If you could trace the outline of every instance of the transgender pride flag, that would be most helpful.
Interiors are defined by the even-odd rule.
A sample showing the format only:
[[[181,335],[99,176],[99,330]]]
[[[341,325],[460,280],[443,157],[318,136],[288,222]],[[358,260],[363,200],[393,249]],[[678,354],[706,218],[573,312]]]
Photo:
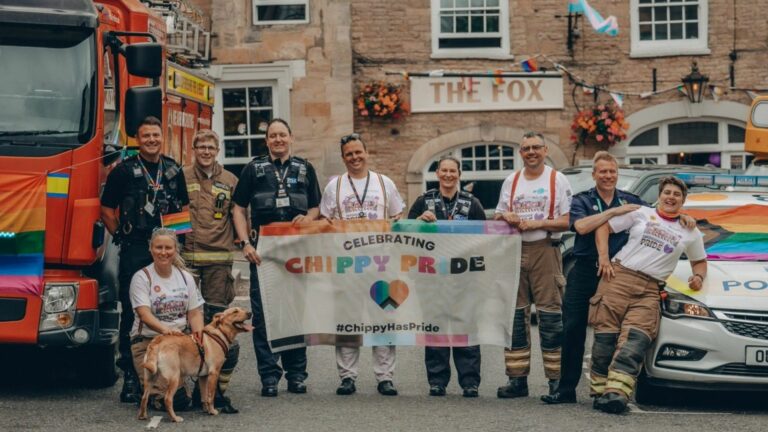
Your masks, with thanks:
[[[4,173],[0,178],[0,294],[28,294],[41,295],[43,283],[44,241],[46,210],[46,190],[47,178],[46,174]]]

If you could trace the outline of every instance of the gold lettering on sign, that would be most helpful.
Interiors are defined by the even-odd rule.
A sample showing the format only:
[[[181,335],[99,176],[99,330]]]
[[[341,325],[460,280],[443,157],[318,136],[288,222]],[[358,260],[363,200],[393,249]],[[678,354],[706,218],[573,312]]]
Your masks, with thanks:
[[[527,81],[529,87],[531,91],[531,95],[528,97],[528,101],[536,100],[539,101],[543,101],[543,98],[540,92],[540,87],[542,83],[542,80],[533,81],[532,79]]]
[[[525,87],[521,81],[515,80],[516,81],[511,81],[507,89],[507,95],[511,102],[517,102],[521,101],[524,97],[526,92]]]
[[[437,104],[441,103],[441,87],[446,83],[440,82],[432,82],[428,84],[433,87],[434,91],[434,103]]]
[[[471,89],[468,93],[468,98],[467,102],[472,103],[479,103],[480,101],[481,100],[477,98],[478,92],[478,86],[480,85],[480,81],[474,79],[470,79],[470,89]]]
[[[462,103],[464,102],[464,91],[460,83],[451,83],[446,83],[447,103],[454,103],[454,95],[457,99],[457,102]],[[454,91],[454,84],[456,88]]]

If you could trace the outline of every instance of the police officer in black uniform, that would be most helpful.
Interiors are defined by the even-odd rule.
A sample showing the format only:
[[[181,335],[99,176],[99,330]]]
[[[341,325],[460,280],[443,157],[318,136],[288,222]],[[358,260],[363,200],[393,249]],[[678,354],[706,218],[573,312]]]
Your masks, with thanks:
[[[486,220],[484,210],[479,200],[467,192],[459,190],[460,163],[455,157],[445,156],[439,160],[437,170],[439,188],[427,191],[415,201],[409,212],[408,218],[432,222],[436,220]],[[480,378],[481,355],[479,346],[452,348],[454,362],[457,370],[459,383],[463,390],[463,397],[477,397]],[[450,361],[451,347],[425,347],[425,361],[431,396],[445,396],[446,387],[450,379]]]
[[[159,119],[151,116],[145,118],[139,125],[137,133],[139,153],[124,160],[109,173],[101,199],[101,211],[102,219],[116,244],[120,244],[119,283],[119,298],[122,308],[119,336],[120,359],[117,364],[122,371],[124,380],[120,396],[121,402],[139,402],[141,396],[139,379],[132,363],[129,334],[134,320],[134,314],[129,295],[130,282],[136,272],[153,261],[149,251],[149,240],[153,229],[161,225],[160,215],[176,213],[186,209],[189,203],[185,179],[181,168],[173,159],[161,154],[163,141],[162,124]]]
[[[294,393],[306,393],[306,348],[297,348],[273,354],[267,339],[263,308],[256,266],[262,262],[255,248],[256,238],[260,226],[274,222],[298,222],[318,219],[321,194],[315,170],[307,160],[289,154],[293,138],[289,125],[284,120],[275,118],[267,125],[266,138],[269,155],[256,158],[243,169],[233,197],[234,207],[233,219],[238,239],[237,243],[246,258],[251,262],[250,293],[254,328],[253,339],[262,386],[261,395],[267,397],[278,396],[277,384],[283,374],[284,367],[288,391]],[[246,208],[251,205],[251,228],[248,227]],[[303,344],[303,337],[297,337],[295,342]],[[282,369],[278,364],[278,358],[282,358]]]

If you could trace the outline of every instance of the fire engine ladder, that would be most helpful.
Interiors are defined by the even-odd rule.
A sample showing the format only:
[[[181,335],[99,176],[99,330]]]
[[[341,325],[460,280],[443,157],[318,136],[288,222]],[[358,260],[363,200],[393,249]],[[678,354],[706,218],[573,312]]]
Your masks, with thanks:
[[[148,7],[161,13],[165,20],[167,29],[167,43],[166,47],[168,52],[184,59],[193,65],[198,64],[204,65],[210,63],[211,59],[210,51],[212,33],[206,30],[202,24],[205,20],[202,13],[185,0],[160,0],[158,1],[143,1]]]

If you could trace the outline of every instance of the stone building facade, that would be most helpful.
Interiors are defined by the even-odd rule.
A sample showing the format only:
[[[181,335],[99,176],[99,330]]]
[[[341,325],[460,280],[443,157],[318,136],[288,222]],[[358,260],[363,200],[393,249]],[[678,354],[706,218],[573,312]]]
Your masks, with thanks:
[[[549,147],[549,162],[559,169],[589,159],[597,148],[593,144],[574,146],[569,125],[579,109],[612,101],[611,92],[623,95],[623,107],[630,125],[627,140],[608,149],[625,163],[686,163],[743,169],[750,158],[742,152],[743,130],[751,97],[745,91],[729,89],[733,70],[733,87],[756,89],[768,87],[768,76],[763,65],[768,48],[768,10],[732,0],[592,0],[589,4],[604,16],[615,15],[620,32],[614,37],[595,32],[583,15],[576,22],[572,50],[568,48],[567,0],[189,0],[211,17],[214,62],[208,71],[217,82],[214,128],[226,138],[221,160],[235,170],[264,148],[258,125],[271,115],[289,119],[296,137],[296,153],[309,158],[317,168],[322,181],[344,169],[338,154],[338,137],[355,130],[368,142],[372,167],[391,176],[409,204],[436,179],[430,169],[438,157],[449,152],[462,159],[464,184],[473,183],[473,191],[489,207],[504,178],[520,166],[518,147],[522,134],[530,129],[544,133]],[[415,111],[401,120],[369,119],[358,114],[353,102],[361,86],[381,80],[402,86]],[[702,103],[692,103],[677,88],[695,60],[717,90],[706,89]],[[522,73],[520,62],[534,57],[540,69],[539,75],[505,78],[503,84],[492,84],[496,71]],[[507,104],[491,110],[479,93],[482,88]],[[443,76],[421,78],[415,75],[443,70]],[[448,106],[450,98],[466,102]]]
[[[413,90],[418,72],[444,71],[444,78],[431,78],[443,89],[452,82],[456,91],[462,78],[447,78],[448,72],[487,74],[491,71],[521,71],[520,62],[533,56],[540,67],[555,72],[554,63],[564,66],[582,86],[577,86],[566,73],[562,79],[562,107],[553,109],[526,109],[524,102],[511,110],[485,111],[449,111],[448,105],[430,112],[415,112],[401,121],[372,120],[355,115],[355,127],[370,143],[372,158],[378,168],[392,176],[411,203],[436,177],[429,171],[437,157],[450,152],[462,159],[464,183],[476,182],[474,190],[486,206],[493,205],[503,178],[520,166],[517,148],[524,130],[542,131],[548,140],[550,163],[559,169],[589,159],[596,149],[593,145],[574,147],[570,127],[577,109],[613,100],[608,90],[624,94],[623,107],[630,124],[627,139],[609,150],[626,163],[683,163],[743,168],[748,160],[743,151],[743,130],[751,97],[746,92],[730,90],[730,67],[733,63],[735,87],[767,88],[768,75],[764,68],[768,30],[768,11],[731,0],[666,1],[662,0],[593,0],[589,3],[604,16],[615,15],[620,30],[616,38],[595,32],[583,16],[577,21],[578,36],[569,52],[567,2],[563,0],[417,0],[406,2],[362,0],[352,2],[352,39],[354,84],[356,89],[372,81],[385,80]],[[681,77],[690,73],[692,60],[717,88],[717,102],[707,89],[703,102],[695,104],[674,87],[681,85]],[[655,68],[657,90],[673,90],[640,98],[639,94],[652,91]],[[410,79],[386,73],[408,71]],[[416,98],[433,97],[428,93],[410,93]],[[598,87],[597,95],[585,92],[584,88]],[[470,41],[475,36],[487,36],[487,40]],[[479,35],[472,34],[475,23],[480,30]],[[473,79],[490,82],[493,77]],[[495,15],[501,23],[495,28]],[[735,63],[729,56],[736,52]],[[501,44],[492,39],[501,36]]]

